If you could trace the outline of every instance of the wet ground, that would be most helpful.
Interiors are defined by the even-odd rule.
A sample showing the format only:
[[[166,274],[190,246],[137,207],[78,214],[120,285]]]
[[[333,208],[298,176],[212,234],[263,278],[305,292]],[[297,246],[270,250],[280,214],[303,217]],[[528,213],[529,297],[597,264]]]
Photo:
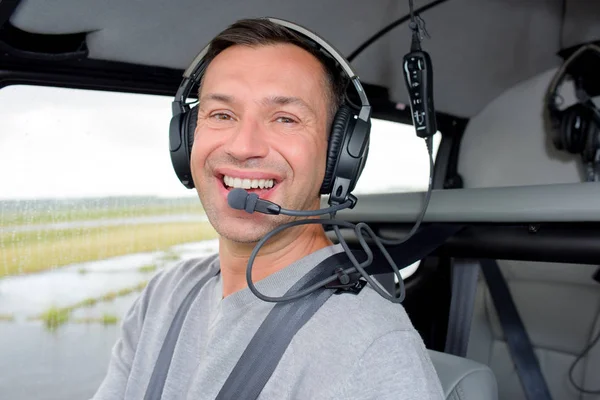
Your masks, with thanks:
[[[217,251],[217,240],[174,246],[170,251],[126,255],[105,260],[77,264],[42,273],[25,276],[8,277],[0,280],[0,315],[10,315],[14,317],[14,321],[0,321],[0,398],[24,400],[77,400],[91,398],[105,375],[112,347],[119,334],[119,324],[85,323],[68,322],[54,330],[48,330],[42,321],[30,319],[51,307],[67,307],[89,298],[100,298],[108,293],[130,288],[150,279],[159,269],[172,267],[181,260],[210,254]],[[109,301],[101,301],[90,307],[79,307],[71,313],[73,319],[100,318],[106,314],[115,316],[120,320],[140,293],[135,292],[130,294],[116,297]],[[139,269],[149,265],[157,266],[157,270]]]

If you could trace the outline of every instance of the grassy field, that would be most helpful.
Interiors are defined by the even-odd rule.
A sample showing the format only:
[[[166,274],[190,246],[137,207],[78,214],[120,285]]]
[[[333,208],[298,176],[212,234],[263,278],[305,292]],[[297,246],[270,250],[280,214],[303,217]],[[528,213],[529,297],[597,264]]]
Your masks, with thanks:
[[[97,260],[133,253],[162,250],[178,244],[216,238],[217,234],[208,222],[178,223],[128,225],[43,231],[0,233],[0,277],[21,274],[33,273],[74,263]]]
[[[167,204],[141,205],[129,207],[115,207],[107,206],[103,208],[97,207],[93,207],[89,208],[84,206],[69,208],[61,207],[57,209],[49,208],[44,210],[34,209],[18,212],[0,212],[0,227],[39,224],[46,224],[90,220],[109,219],[167,215],[184,214],[194,214],[203,215],[204,211],[198,201],[191,201],[188,203],[169,205]]]

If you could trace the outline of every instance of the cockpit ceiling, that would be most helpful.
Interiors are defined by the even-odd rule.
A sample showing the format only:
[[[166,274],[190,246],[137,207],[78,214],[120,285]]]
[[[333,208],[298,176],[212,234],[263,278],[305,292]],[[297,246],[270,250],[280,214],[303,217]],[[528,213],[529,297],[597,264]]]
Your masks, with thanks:
[[[221,1],[187,0],[168,1],[162,0],[22,0],[10,20],[12,25],[26,32],[45,34],[86,33],[89,58],[179,69],[185,69],[202,47],[215,35],[235,20],[246,17],[273,16],[294,21],[316,31],[347,56],[377,31],[408,13],[408,0],[306,0],[300,1],[278,0],[235,0]],[[430,39],[425,39],[423,46],[431,55],[434,65],[435,104],[438,111],[465,117],[474,116],[490,101],[515,84],[560,64],[559,50],[590,41],[600,40],[600,0],[449,0],[422,13]],[[405,103],[407,99],[400,62],[410,45],[410,33],[407,23],[396,28],[376,42],[352,62],[362,81],[388,88],[392,101]],[[427,4],[432,0],[415,0],[416,9]]]

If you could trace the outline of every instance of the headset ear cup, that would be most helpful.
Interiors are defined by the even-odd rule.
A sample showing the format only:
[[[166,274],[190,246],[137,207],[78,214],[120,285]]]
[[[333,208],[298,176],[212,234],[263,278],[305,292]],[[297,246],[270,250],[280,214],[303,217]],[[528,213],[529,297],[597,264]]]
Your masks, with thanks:
[[[576,153],[573,139],[576,134],[573,132],[573,128],[576,116],[574,112],[573,107],[569,107],[563,111],[562,115],[561,124],[561,135],[564,149],[571,153]]]
[[[186,133],[186,121],[189,115],[189,111],[172,116],[170,124],[170,154],[173,167],[176,174],[180,181],[186,188],[190,189],[194,188],[194,183],[191,175],[190,164],[190,149],[188,137]]]
[[[575,154],[579,154],[583,152],[587,141],[587,138],[593,116],[588,108],[581,104],[576,104],[564,110],[564,111],[562,128],[566,150]]]
[[[347,132],[348,125],[352,117],[352,112],[348,106],[342,105],[337,112],[332,123],[328,144],[328,149],[327,153],[326,166],[324,178],[321,188],[320,193],[325,195],[330,194],[335,176],[335,172],[344,138]]]
[[[172,164],[176,174],[180,181],[186,188],[191,189],[195,187],[191,173],[190,162],[192,148],[194,140],[194,134],[198,112],[197,107],[179,114],[171,118],[170,129],[170,152]]]
[[[187,114],[186,112],[186,117],[184,121],[184,132],[183,132],[185,143],[187,143],[188,159],[192,158],[191,157],[191,152],[194,141],[194,135],[197,123],[198,115],[198,107],[196,106],[191,109]]]
[[[583,151],[583,159],[587,162],[595,162],[596,155],[600,150],[600,117],[593,112],[592,118],[589,122],[589,124],[587,129],[585,147]]]

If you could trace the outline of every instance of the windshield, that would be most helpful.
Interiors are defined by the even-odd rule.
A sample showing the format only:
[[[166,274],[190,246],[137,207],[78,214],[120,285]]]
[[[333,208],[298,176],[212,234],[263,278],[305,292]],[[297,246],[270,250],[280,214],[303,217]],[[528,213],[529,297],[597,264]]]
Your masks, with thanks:
[[[217,251],[216,233],[207,220],[195,190],[184,189],[173,171],[168,149],[168,132],[171,99],[167,97],[32,86],[11,86],[0,90],[0,338],[0,394],[6,399],[78,399],[90,397],[103,380],[122,317],[154,274],[187,258],[202,256]],[[426,149],[422,140],[417,139],[411,126],[374,119],[368,163],[356,188],[355,194],[426,190],[429,173]],[[434,142],[436,152],[440,138],[438,133]]]

